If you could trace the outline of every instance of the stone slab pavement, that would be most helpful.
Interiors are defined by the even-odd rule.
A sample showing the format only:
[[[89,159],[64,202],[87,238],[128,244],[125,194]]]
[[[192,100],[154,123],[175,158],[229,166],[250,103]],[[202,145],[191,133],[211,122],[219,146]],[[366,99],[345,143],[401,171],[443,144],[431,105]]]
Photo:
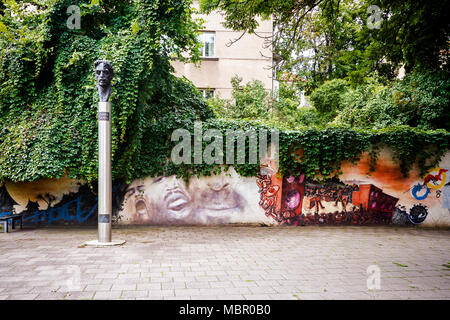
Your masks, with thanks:
[[[84,241],[97,239],[97,228],[64,227],[26,228],[0,234],[0,299],[52,300],[57,299],[179,299],[187,300],[202,299],[264,300],[284,299],[450,299],[450,230],[440,229],[377,227],[271,227],[248,226],[175,227],[148,226],[144,227],[122,227],[113,229],[113,239],[125,239],[127,243],[118,247],[100,248],[83,246]]]

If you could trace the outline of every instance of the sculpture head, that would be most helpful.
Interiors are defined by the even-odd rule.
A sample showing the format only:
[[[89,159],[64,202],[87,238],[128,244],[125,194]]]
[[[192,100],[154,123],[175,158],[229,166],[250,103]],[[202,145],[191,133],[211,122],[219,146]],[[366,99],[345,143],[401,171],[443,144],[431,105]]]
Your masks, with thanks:
[[[110,62],[106,60],[98,60],[94,63],[95,73],[95,78],[97,82],[97,88],[99,93],[100,101],[107,102],[111,93],[111,81],[113,77],[114,73],[112,66]]]
[[[103,87],[109,86],[113,77],[114,73],[113,68],[110,62],[106,60],[98,60],[94,63],[95,71],[95,78],[98,84],[99,85]]]

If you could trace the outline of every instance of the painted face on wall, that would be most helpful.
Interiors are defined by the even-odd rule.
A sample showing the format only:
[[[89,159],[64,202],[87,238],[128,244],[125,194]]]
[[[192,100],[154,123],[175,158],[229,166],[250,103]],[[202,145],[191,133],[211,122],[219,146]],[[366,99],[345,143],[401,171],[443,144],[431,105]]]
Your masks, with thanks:
[[[223,174],[202,178],[202,180],[195,178],[190,181],[190,187],[189,189],[191,194],[195,200],[196,212],[197,216],[224,217],[232,213],[233,211],[242,207],[242,197],[236,192],[234,184],[235,184],[233,177]]]
[[[131,184],[127,187],[124,200],[124,204],[125,220],[132,223],[143,223],[151,221],[153,215],[153,211],[145,192],[145,187],[141,180],[136,180]]]
[[[293,210],[297,215],[301,213],[301,206],[303,197],[304,189],[304,184],[305,176],[306,175],[302,174],[298,176],[293,176],[285,177],[283,181],[283,196],[284,202],[282,206],[283,210]]]
[[[293,190],[289,190],[286,197],[286,206],[292,210],[297,208],[300,202],[300,194],[297,190],[291,189]]]
[[[155,212],[156,222],[164,222],[168,220],[175,220],[184,219],[192,213],[192,200],[187,190],[186,185],[182,179],[177,179],[176,176],[165,177],[161,176],[147,181],[145,185],[145,193]]]

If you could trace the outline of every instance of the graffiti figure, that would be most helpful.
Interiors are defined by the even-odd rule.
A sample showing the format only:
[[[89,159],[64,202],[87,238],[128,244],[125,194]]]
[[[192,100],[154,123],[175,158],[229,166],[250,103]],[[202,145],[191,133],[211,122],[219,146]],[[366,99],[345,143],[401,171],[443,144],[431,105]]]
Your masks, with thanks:
[[[319,205],[320,207],[320,208],[324,209],[324,207],[322,203],[321,202],[321,196],[318,189],[317,188],[314,195],[310,200],[310,209],[314,207],[315,207],[315,212],[318,213],[319,211]]]
[[[343,195],[343,190],[341,189],[339,189],[337,195],[335,203],[335,206],[337,206],[340,202],[343,208],[343,211],[346,212],[346,207],[349,201],[349,197]]]
[[[344,223],[345,219],[345,216],[343,211],[339,212],[340,211],[335,211],[334,214],[334,218],[335,224],[339,224],[339,225]]]

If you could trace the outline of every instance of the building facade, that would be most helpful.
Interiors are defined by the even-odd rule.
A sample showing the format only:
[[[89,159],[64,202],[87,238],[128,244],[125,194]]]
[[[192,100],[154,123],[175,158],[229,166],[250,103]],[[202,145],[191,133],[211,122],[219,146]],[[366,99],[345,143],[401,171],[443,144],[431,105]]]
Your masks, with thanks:
[[[268,20],[260,20],[260,24],[256,30],[257,35],[245,33],[241,38],[230,45],[233,40],[238,39],[243,33],[227,29],[222,25],[224,18],[222,14],[218,12],[213,12],[208,15],[198,15],[205,21],[203,30],[201,30],[200,39],[203,43],[202,54],[202,60],[199,67],[191,63],[183,63],[179,61],[173,61],[172,64],[175,70],[175,75],[180,77],[184,76],[193,82],[195,86],[201,90],[206,98],[213,96],[223,98],[231,98],[232,89],[231,78],[237,75],[243,79],[242,83],[246,83],[253,80],[259,80],[263,83],[266,90],[272,90],[272,55],[271,48],[265,46],[265,39],[261,37],[271,37],[273,34],[273,24],[272,19]],[[199,4],[195,1],[194,5],[197,9]]]

